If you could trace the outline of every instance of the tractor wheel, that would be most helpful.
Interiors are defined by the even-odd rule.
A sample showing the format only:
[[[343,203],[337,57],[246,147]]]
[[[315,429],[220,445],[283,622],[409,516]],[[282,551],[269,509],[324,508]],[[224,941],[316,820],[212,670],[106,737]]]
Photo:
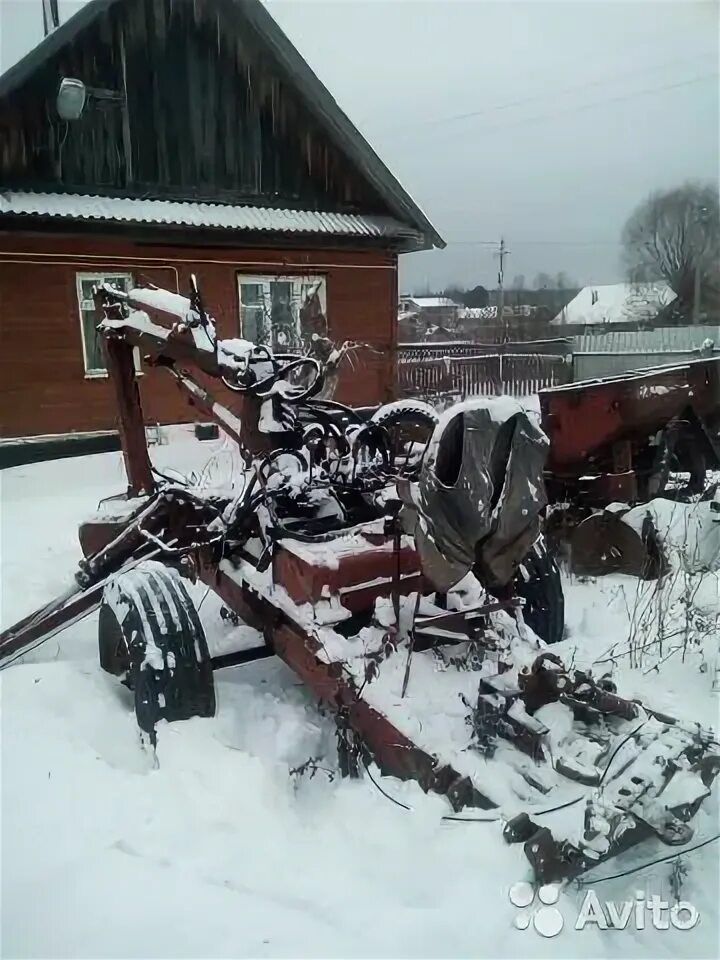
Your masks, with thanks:
[[[394,474],[414,479],[419,471],[428,446],[439,418],[434,409],[424,402],[409,400],[400,400],[381,406],[373,415],[369,423],[382,429],[385,434],[391,468]],[[415,448],[414,457],[411,451]]]
[[[523,618],[530,628],[544,641],[549,644],[558,642],[563,639],[564,621],[564,598],[559,568],[553,557],[549,554],[543,537],[540,537],[533,546],[529,554],[522,563],[517,573],[514,585],[515,594],[524,599]]]
[[[160,563],[147,561],[133,570],[113,578],[105,588],[99,616],[99,651],[101,668],[119,677],[135,694],[135,710],[139,726],[155,743],[155,726],[158,720],[177,721],[196,716],[209,717],[215,714],[215,696],[211,661],[204,632],[193,604],[179,576]]]

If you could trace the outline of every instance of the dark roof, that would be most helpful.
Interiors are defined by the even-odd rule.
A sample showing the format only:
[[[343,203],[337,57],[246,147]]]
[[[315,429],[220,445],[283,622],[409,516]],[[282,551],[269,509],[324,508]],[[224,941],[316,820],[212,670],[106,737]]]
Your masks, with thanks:
[[[394,216],[418,230],[425,238],[429,247],[444,248],[446,244],[420,208],[385,165],[370,145],[353,124],[259,0],[216,0],[244,18],[256,32],[280,66],[292,79],[294,88],[331,138],[381,196]],[[19,87],[43,64],[108,9],[127,0],[92,0],[46,37],[13,67],[0,76],[0,97],[7,95]]]

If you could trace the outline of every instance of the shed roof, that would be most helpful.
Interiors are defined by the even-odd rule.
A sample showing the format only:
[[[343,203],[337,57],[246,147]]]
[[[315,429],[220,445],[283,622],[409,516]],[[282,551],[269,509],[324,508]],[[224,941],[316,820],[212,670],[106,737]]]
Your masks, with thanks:
[[[422,309],[453,307],[459,306],[451,299],[446,297],[421,297],[413,296],[408,298],[415,304]]]
[[[665,281],[635,284],[627,283],[587,286],[581,290],[551,322],[556,325],[565,324],[593,324],[626,322],[652,319],[666,306],[676,299],[676,295]]]

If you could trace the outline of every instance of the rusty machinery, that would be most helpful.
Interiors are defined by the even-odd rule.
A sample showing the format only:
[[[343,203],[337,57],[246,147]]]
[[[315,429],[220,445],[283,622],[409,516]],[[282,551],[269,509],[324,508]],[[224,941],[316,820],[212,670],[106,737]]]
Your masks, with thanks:
[[[372,758],[384,774],[418,781],[424,790],[444,794],[455,812],[471,806],[502,811],[506,800],[497,790],[499,780],[533,803],[505,826],[507,839],[522,840],[539,880],[571,876],[651,834],[670,844],[685,843],[692,834],[691,819],[719,770],[718,745],[711,732],[661,715],[618,695],[610,680],[567,669],[545,644],[562,636],[562,598],[558,575],[539,534],[546,440],[516,403],[475,401],[446,412],[441,419],[423,404],[401,403],[360,411],[335,403],[327,397],[344,351],[316,338],[304,355],[279,354],[240,340],[219,341],[194,282],[188,298],[155,290],[96,290],[109,371],[115,390],[128,490],[79,531],[84,557],[69,591],[0,634],[0,658],[8,662],[98,608],[100,665],[132,689],[139,727],[154,744],[158,722],[215,713],[213,670],[278,655],[336,715],[341,768],[350,774]],[[148,365],[164,369],[202,416],[217,422],[243,456],[242,476],[232,490],[199,488],[180,476],[159,475],[149,457],[133,357],[138,346]],[[230,615],[259,628],[262,644],[213,657],[184,580],[201,580],[223,600]],[[413,734],[421,717],[441,711],[440,690],[467,706],[457,734],[478,763],[471,771],[440,755],[443,748]],[[554,809],[550,800],[571,780],[582,792],[563,807],[585,802],[573,827],[556,835],[537,821]],[[567,737],[550,752],[543,708],[559,703],[573,721]],[[233,395],[233,409],[214,398],[207,381],[221,381]],[[544,413],[558,414],[554,398],[544,399]],[[560,462],[550,446],[550,470]],[[440,663],[445,686],[436,683]]]
[[[665,569],[657,534],[648,521],[640,532],[623,522],[622,516],[631,506],[659,497],[713,499],[717,488],[706,488],[706,471],[720,468],[720,356],[715,355],[657,368],[642,369],[621,375],[545,389],[540,392],[541,424],[551,444],[544,477],[550,500],[564,509],[554,509],[549,534],[555,545],[569,546],[570,561],[576,573],[595,575],[617,571],[654,579]],[[686,477],[681,486],[672,485],[673,473]]]

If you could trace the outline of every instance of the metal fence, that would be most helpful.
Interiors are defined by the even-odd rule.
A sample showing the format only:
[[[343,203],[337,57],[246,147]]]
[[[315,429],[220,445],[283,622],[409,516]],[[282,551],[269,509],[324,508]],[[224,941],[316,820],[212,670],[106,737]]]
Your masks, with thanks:
[[[458,341],[439,343],[401,343],[398,348],[398,380],[401,395],[421,397],[431,401],[444,397],[507,394],[520,397],[529,395],[549,386],[619,374],[635,369],[683,362],[710,353],[720,353],[720,324],[659,328],[652,330],[607,330],[581,334],[571,337],[497,343]]]
[[[535,353],[516,353],[502,352],[474,354],[464,350],[446,351],[444,355],[427,355],[416,349],[407,350],[403,345],[399,350],[398,367],[398,378],[401,395],[433,400],[448,396],[462,397],[506,394],[519,397],[530,395],[545,387],[566,383],[570,379],[571,367],[564,356]],[[477,345],[462,345],[474,347],[477,352]]]
[[[720,352],[720,324],[661,328],[645,331],[612,331],[600,333],[588,333],[574,338],[573,351],[573,381],[584,380],[619,374],[635,369],[686,362],[707,353]]]

